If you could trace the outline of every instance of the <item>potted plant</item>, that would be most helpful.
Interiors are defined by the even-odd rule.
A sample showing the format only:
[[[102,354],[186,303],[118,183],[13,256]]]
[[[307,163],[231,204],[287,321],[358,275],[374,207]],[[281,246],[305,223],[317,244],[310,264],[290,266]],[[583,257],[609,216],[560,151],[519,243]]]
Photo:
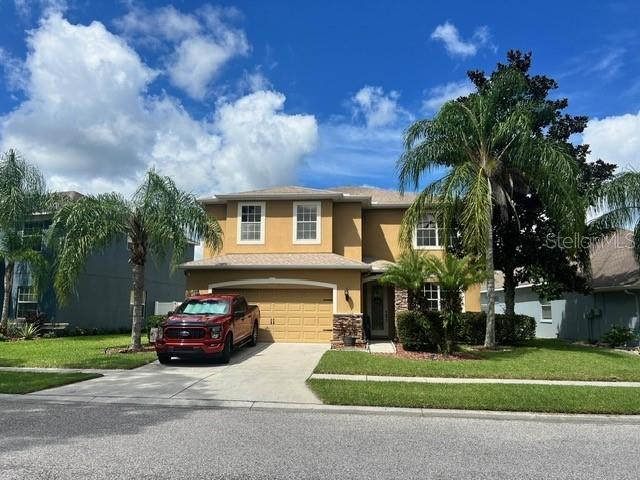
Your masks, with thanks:
[[[356,337],[357,333],[353,325],[350,323],[345,326],[344,331],[343,342],[344,346],[353,347],[356,343]]]

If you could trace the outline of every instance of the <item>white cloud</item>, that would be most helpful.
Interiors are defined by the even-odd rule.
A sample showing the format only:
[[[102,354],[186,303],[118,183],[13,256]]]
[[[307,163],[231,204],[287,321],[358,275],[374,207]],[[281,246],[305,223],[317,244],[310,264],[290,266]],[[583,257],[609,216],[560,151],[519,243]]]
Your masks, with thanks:
[[[434,87],[429,90],[427,96],[424,100],[422,106],[424,112],[435,112],[447,101],[456,99],[459,97],[468,95],[476,90],[469,80],[465,80],[458,82],[451,82]]]
[[[24,90],[27,98],[17,109],[0,118],[0,142],[3,150],[12,147],[21,150],[27,158],[43,169],[53,188],[97,192],[116,190],[131,192],[148,167],[154,166],[164,173],[172,175],[181,186],[201,194],[225,190],[237,190],[292,182],[304,156],[313,150],[317,141],[317,126],[313,115],[288,115],[283,112],[285,96],[277,92],[258,91],[229,103],[221,103],[209,120],[196,120],[187,113],[178,100],[168,95],[153,96],[146,91],[159,73],[144,64],[136,52],[121,38],[111,33],[98,21],[86,26],[71,24],[58,13],[43,20],[28,36],[28,54],[24,67],[30,76]]]
[[[409,113],[398,105],[399,93],[393,90],[386,94],[381,86],[365,86],[358,91],[352,98],[353,110],[355,116],[361,115],[365,119],[367,126],[375,128],[395,124],[400,117],[410,117]]]
[[[64,12],[68,6],[66,0],[14,0],[15,11],[24,19],[30,17],[34,10],[40,10],[48,15],[55,12]]]
[[[617,164],[622,170],[629,169],[640,170],[640,111],[636,114],[627,114],[590,120],[588,125],[583,134],[583,141],[590,145],[590,159],[594,160],[600,158],[608,162]]]
[[[229,21],[238,17],[239,13],[234,8],[217,8],[206,6],[198,10],[193,14],[184,14],[170,5],[152,11],[134,7],[125,15],[114,22],[126,37],[133,41],[162,50],[167,49],[172,51],[165,59],[165,68],[171,82],[175,86],[183,90],[194,99],[201,100],[207,95],[209,87],[224,65],[233,57],[248,54],[249,44],[243,31],[230,25]]]
[[[487,26],[482,26],[476,29],[473,35],[469,41],[464,41],[461,37],[457,27],[448,21],[443,24],[437,26],[430,36],[432,40],[442,41],[449,55],[464,58],[476,55],[479,49],[486,46],[491,47],[490,40],[490,32]]]

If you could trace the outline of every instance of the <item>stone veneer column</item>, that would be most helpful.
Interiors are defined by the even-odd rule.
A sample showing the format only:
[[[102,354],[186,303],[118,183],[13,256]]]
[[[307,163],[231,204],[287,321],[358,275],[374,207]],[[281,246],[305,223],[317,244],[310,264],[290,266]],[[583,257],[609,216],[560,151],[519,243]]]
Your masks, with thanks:
[[[366,345],[366,340],[364,335],[363,320],[363,314],[333,314],[333,334],[331,343],[333,347],[343,345],[343,337],[346,335],[353,335],[356,339],[356,346],[362,346]]]
[[[398,337],[397,329],[398,319],[398,314],[409,309],[408,306],[408,292],[406,289],[402,289],[394,288],[394,331],[395,329],[394,337]]]

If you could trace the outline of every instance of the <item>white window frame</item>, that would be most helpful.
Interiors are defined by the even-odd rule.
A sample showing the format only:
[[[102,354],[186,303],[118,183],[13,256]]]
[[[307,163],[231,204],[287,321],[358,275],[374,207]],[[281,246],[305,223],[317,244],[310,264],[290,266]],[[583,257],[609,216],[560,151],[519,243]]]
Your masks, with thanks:
[[[437,297],[437,310],[434,311],[441,311],[441,289],[439,284],[435,282],[425,282],[422,287],[422,294],[426,299],[426,290],[425,288],[427,284],[430,284],[435,286],[436,287]]]
[[[33,285],[22,285],[17,287],[16,294],[16,310],[15,315],[16,319],[26,319],[26,316],[20,316],[21,311],[20,306],[23,304],[35,304],[35,309],[37,313],[39,307],[39,303],[36,290]],[[27,295],[32,295],[32,299],[28,300],[21,300],[21,289],[29,289],[32,291]]]
[[[238,202],[237,207],[237,244],[253,245],[265,243],[265,226],[266,202]],[[242,240],[241,237],[242,213],[242,208],[245,206],[259,206],[261,210],[260,231],[260,238],[257,240]]]
[[[436,245],[431,245],[419,246],[417,242],[418,225],[417,224],[413,230],[413,237],[412,241],[414,249],[421,250],[442,250],[441,242],[439,236],[440,233],[437,220],[435,219],[435,215],[432,213],[428,213],[425,218],[429,215],[433,217],[433,220],[435,224],[435,233]]]
[[[322,218],[321,205],[321,201],[301,201],[299,202],[293,202],[292,217],[292,234],[293,244],[320,244],[322,236],[321,229]],[[297,225],[298,221],[297,216],[297,210],[298,206],[312,206],[316,208],[316,239],[297,239]]]
[[[542,323],[546,323],[548,324],[553,323],[553,313],[552,306],[550,301],[544,301],[540,300],[540,305],[541,311],[540,322]],[[546,307],[548,307],[550,314],[550,318],[545,318],[544,316],[544,312]]]

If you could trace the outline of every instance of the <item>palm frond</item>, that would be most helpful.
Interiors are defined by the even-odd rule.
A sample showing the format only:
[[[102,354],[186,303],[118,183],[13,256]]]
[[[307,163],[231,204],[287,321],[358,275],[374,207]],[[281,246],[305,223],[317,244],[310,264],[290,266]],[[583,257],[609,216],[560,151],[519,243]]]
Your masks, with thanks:
[[[78,277],[84,269],[88,257],[93,253],[107,247],[120,237],[124,237],[127,233],[127,225],[132,214],[130,205],[119,194],[104,194],[95,196],[87,196],[65,204],[55,213],[50,235],[50,242],[57,255],[56,273],[54,285],[59,302],[64,305],[74,289]]]

